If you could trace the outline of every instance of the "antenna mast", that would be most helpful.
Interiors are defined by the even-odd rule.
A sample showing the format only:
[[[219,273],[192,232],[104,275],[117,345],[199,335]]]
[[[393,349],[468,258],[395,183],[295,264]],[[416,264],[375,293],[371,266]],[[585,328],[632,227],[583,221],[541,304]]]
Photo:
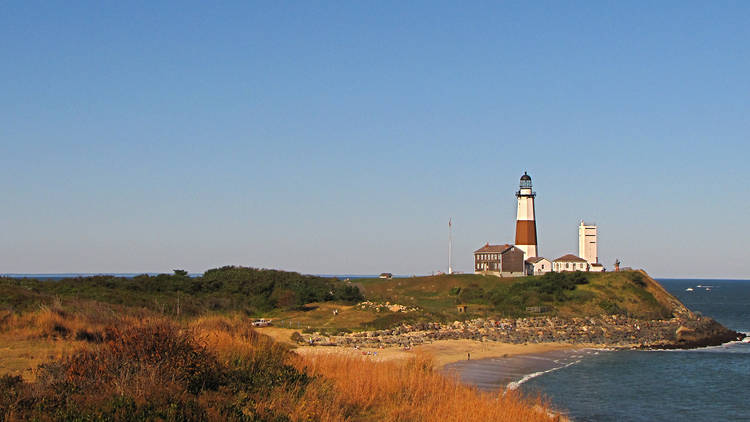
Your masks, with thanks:
[[[452,268],[452,218],[449,218],[449,252],[448,256],[449,260],[448,265],[448,274],[452,274],[453,273]]]

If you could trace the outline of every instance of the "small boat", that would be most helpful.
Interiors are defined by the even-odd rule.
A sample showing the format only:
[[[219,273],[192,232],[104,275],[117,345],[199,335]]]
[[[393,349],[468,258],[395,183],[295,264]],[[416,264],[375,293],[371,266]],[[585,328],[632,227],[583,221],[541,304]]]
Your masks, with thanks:
[[[710,287],[706,287],[705,290],[707,291],[711,291],[711,288]]]
[[[747,336],[742,339],[743,344],[744,343],[750,343],[750,336]]]
[[[690,292],[694,291],[694,289],[689,287],[690,288],[686,288],[686,291]]]

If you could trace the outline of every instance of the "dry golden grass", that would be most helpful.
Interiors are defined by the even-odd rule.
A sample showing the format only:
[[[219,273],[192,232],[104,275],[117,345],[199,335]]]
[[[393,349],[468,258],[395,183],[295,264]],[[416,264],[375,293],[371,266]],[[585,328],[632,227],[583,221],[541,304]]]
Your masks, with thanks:
[[[261,352],[283,354],[289,349],[286,345],[275,342],[269,337],[260,334],[252,328],[250,321],[246,318],[235,315],[230,317],[218,316],[203,316],[189,322],[187,326],[194,334],[196,338],[221,359],[225,360],[251,358]]]
[[[310,384],[304,391],[291,393],[279,389],[269,396],[264,406],[275,411],[283,410],[294,421],[320,420],[331,421],[361,420],[410,421],[543,421],[560,420],[548,411],[548,405],[538,398],[532,399],[525,398],[515,391],[502,394],[483,393],[459,383],[454,379],[448,378],[434,370],[431,356],[419,353],[413,358],[396,362],[374,362],[363,357],[326,354],[303,356],[292,354],[288,356],[297,368],[329,381]],[[194,320],[188,325],[203,342],[223,360],[246,358],[263,353],[287,353],[289,348],[250,328],[247,320],[240,317],[207,316]]]
[[[49,306],[41,306],[36,311],[19,314],[8,310],[0,310],[0,374],[20,375],[28,381],[33,381],[35,377],[34,368],[43,363],[62,359],[77,350],[99,340],[105,328],[113,326],[126,326],[135,324],[148,316],[138,310],[127,313],[117,313],[109,306],[91,301],[76,301],[74,311],[64,307],[61,302],[56,300]]]
[[[549,407],[540,398],[528,399],[515,392],[500,394],[483,393],[463,385],[433,369],[432,359],[424,355],[392,362],[373,362],[361,357],[330,354],[303,356],[295,354],[289,347],[255,331],[246,317],[236,316],[206,316],[183,322],[177,326],[178,331],[191,337],[224,367],[256,368],[260,376],[265,369],[264,362],[284,362],[313,377],[309,382],[274,387],[247,411],[261,418],[285,414],[291,421],[433,421],[543,421],[560,420],[548,411]],[[93,357],[97,348],[111,344],[111,339],[104,342],[75,340],[81,332],[92,334],[103,332],[111,338],[112,333],[132,331],[133,326],[151,329],[176,323],[165,318],[112,317],[109,313],[97,311],[71,313],[53,307],[22,315],[0,314],[0,350],[13,349],[16,356],[26,365],[45,361],[61,361],[83,347],[90,348]],[[161,373],[156,377],[144,370],[127,379],[113,378],[110,386],[108,380],[102,387],[134,398],[138,401],[159,399],[161,389],[170,394],[182,394],[177,387],[163,386]],[[195,397],[209,420],[224,420],[227,416],[219,413],[217,404],[227,400],[227,391],[206,390]],[[91,367],[84,358],[75,367],[80,368],[85,380]],[[0,373],[5,358],[0,358]]]
[[[319,375],[332,380],[335,388],[338,408],[361,408],[372,420],[395,421],[525,421],[542,421],[559,420],[558,416],[551,416],[547,405],[539,399],[529,400],[514,391],[497,394],[483,393],[433,371],[431,358],[427,356],[417,356],[405,363],[387,362],[372,362],[362,358],[331,355],[318,355],[299,360],[297,364],[312,374]]]

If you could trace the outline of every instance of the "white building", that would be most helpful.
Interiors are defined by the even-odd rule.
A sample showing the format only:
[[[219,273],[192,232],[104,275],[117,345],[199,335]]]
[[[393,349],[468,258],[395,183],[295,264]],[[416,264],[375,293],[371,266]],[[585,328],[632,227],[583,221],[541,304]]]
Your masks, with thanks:
[[[552,262],[545,258],[541,257],[534,257],[526,260],[527,272],[528,275],[542,275],[552,271]]]
[[[585,224],[583,220],[582,220],[579,226],[579,256],[590,264],[596,264],[599,262],[598,257],[598,251],[597,226],[594,224]]]
[[[553,269],[555,272],[574,271],[588,271],[589,267],[589,263],[584,259],[579,257],[572,254],[568,254],[553,260]]]

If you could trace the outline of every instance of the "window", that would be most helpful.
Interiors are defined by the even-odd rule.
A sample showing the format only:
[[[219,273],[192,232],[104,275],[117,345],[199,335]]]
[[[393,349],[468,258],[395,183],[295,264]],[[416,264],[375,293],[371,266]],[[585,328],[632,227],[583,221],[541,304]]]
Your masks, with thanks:
[[[569,268],[569,263],[566,263],[566,269]]]

